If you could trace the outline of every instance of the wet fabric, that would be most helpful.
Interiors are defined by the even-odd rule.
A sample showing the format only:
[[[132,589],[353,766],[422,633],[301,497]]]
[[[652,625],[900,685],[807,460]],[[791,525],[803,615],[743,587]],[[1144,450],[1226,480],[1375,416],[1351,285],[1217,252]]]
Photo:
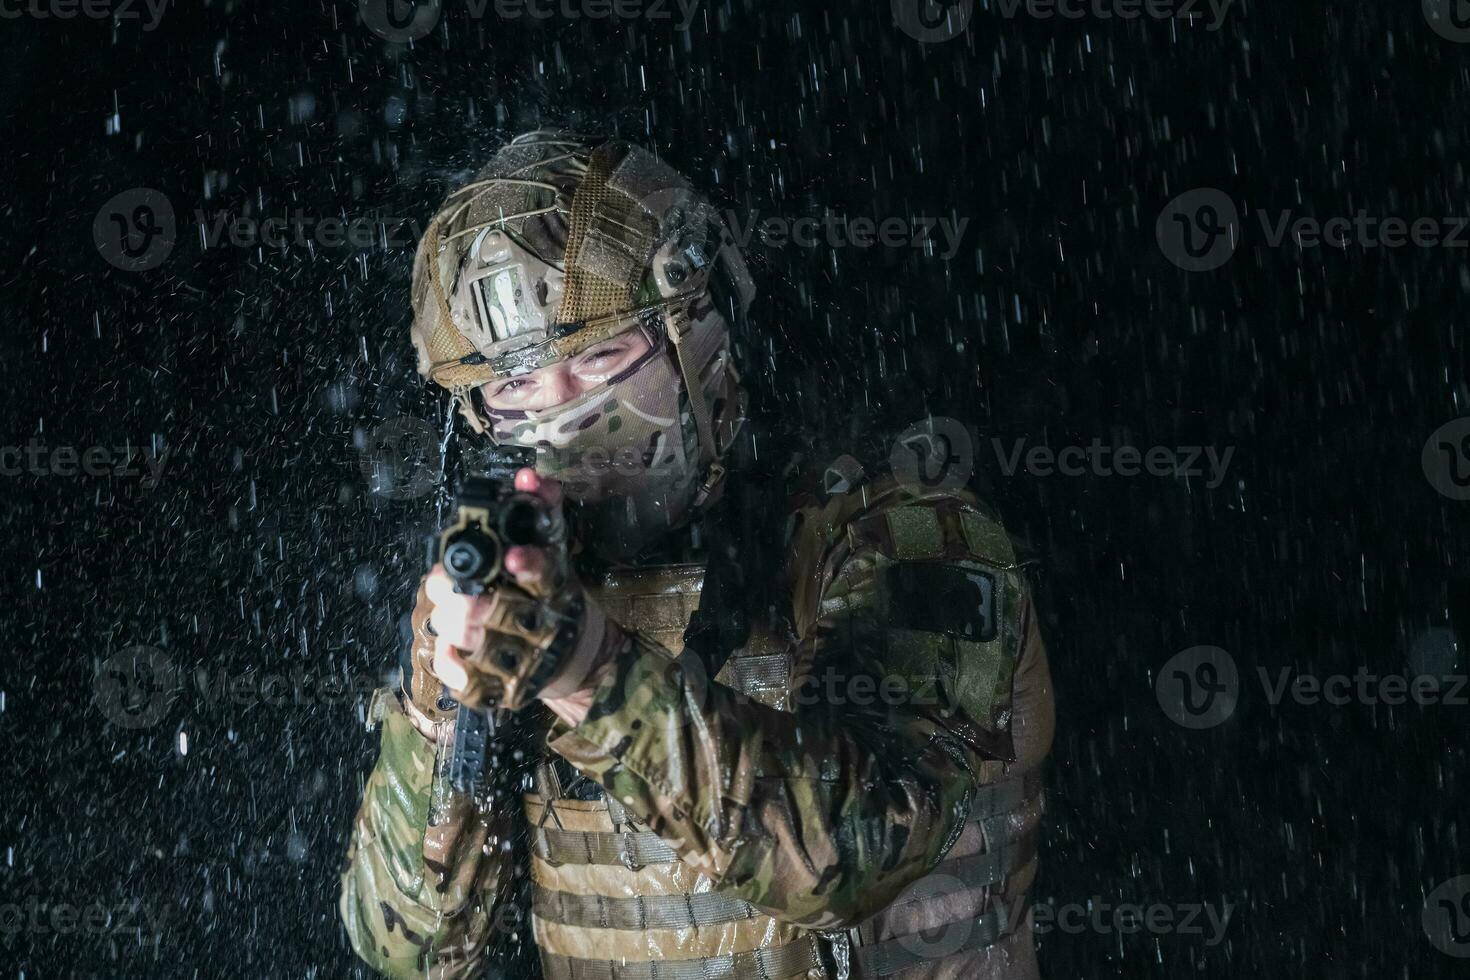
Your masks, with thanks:
[[[657,589],[627,578],[590,590],[633,635],[634,645],[596,692],[590,716],[573,729],[553,724],[546,744],[563,775],[543,777],[522,802],[532,820],[535,933],[549,976],[652,976],[640,963],[722,973],[826,976],[841,961],[858,976],[1035,976],[1026,898],[1038,864],[1034,843],[1042,808],[1039,775],[1054,727],[1050,679],[1028,590],[1001,526],[961,496],[865,487],[804,507],[785,572],[797,618],[788,632],[766,623],[713,683],[676,656],[674,637],[692,609],[697,574],[663,569]],[[456,861],[427,863],[413,846],[448,834],[427,815],[443,812],[462,837],[489,836],[503,815],[468,812],[426,797],[437,747],[409,727],[392,725],[364,802],[343,887],[342,914],[359,955],[391,976],[473,976],[487,939],[484,928],[506,857],[499,849],[456,852]],[[936,562],[994,579],[995,637],[985,640],[888,624],[887,570],[909,562]],[[478,882],[483,903],[473,914],[440,914],[455,882]],[[594,800],[569,790],[567,775],[597,784]],[[873,702],[874,690],[897,679],[899,692]],[[936,927],[953,945],[933,946]]]

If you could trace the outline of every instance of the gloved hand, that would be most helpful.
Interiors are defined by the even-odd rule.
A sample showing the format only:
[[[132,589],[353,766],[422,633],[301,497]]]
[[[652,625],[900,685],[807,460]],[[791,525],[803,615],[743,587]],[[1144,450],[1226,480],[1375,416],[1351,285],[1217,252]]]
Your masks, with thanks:
[[[424,581],[424,592],[432,606],[429,618],[435,637],[430,669],[459,703],[476,708],[491,706],[517,710],[536,698],[553,699],[578,690],[600,656],[606,633],[606,619],[573,575],[565,548],[547,549],[517,546],[506,551],[503,568],[513,581],[476,597],[454,591],[454,581],[438,564]],[[516,473],[516,490],[537,495],[550,506],[561,507],[562,497],[559,483],[541,480],[530,468]]]
[[[434,674],[433,665],[436,638],[429,619],[435,607],[427,593],[427,577],[420,583],[415,606],[411,614],[410,669],[405,672],[402,691],[405,707],[416,728],[427,737],[435,737],[434,726],[452,721],[458,706],[445,692],[443,682]]]

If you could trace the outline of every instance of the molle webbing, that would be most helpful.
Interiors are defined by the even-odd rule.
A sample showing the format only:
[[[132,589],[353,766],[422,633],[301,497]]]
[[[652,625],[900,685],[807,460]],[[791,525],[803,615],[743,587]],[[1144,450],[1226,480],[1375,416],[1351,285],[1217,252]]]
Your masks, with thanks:
[[[692,894],[617,898],[598,895],[576,895],[537,889],[533,901],[533,911],[538,918],[564,924],[623,930],[680,929],[718,924],[757,917],[761,913],[743,900],[718,892]]]
[[[931,873],[953,877],[971,888],[999,884],[1010,874],[1030,862],[1037,852],[1037,833],[1034,829],[1013,837],[999,837],[991,839],[992,847],[984,852],[941,862]]]
[[[1043,783],[1041,772],[1035,768],[1019,776],[981,788],[972,798],[968,819],[972,822],[1013,812],[1018,809],[1027,801],[1040,795]]]
[[[943,958],[933,950],[943,939],[922,938],[911,935],[896,937],[871,946],[857,948],[853,953],[860,969],[856,975],[864,978],[889,976],[920,964],[937,965],[945,958],[978,951],[992,945],[1012,932],[1019,923],[1025,922],[1030,906],[1029,898],[1013,910],[998,904],[989,911],[965,923],[963,927],[969,929],[962,942],[947,951]],[[956,922],[944,928],[960,927],[961,923]]]
[[[618,865],[630,868],[673,863],[679,860],[677,852],[652,831],[569,831],[553,827],[537,826],[532,829],[533,851],[546,862],[556,865]],[[975,794],[968,822],[981,824],[986,831],[987,840],[996,846],[1007,843],[1002,822],[1006,814],[1016,809],[1039,792],[1040,774],[1028,773],[1025,777],[982,788]],[[1024,835],[1014,843],[1025,841]]]
[[[551,778],[538,781],[539,797],[527,797],[536,877],[532,906],[545,975],[551,980],[781,980],[825,970],[819,936],[772,919],[764,911],[721,889],[683,862],[678,851],[623,807],[583,797],[563,798]],[[948,852],[927,877],[949,884],[939,895],[908,894],[847,933],[854,977],[883,977],[929,965],[950,976],[975,953],[998,943],[1030,941],[1023,933],[1029,907],[1021,885],[1035,866],[1042,782],[1039,771],[1014,771],[972,793],[968,815]],[[702,575],[691,568],[668,570],[660,577],[604,582],[610,616],[675,634],[699,598]],[[720,680],[750,696],[792,692],[790,655],[767,653],[768,647],[753,643],[726,665]],[[946,932],[953,942],[932,937]]]
[[[773,980],[800,976],[819,965],[820,960],[812,940],[777,947],[727,955],[683,960],[634,961],[624,962],[585,959],[542,953],[542,967],[547,980]]]
[[[1016,817],[1025,806],[1041,801],[1042,786],[1041,771],[1034,769],[977,791],[957,849],[975,846],[964,842],[979,828],[984,844],[983,849],[946,857],[925,877],[915,882],[916,887],[930,880],[956,882],[974,901],[987,903],[990,910],[976,916],[974,910],[917,933],[911,926],[885,940],[872,941],[879,929],[893,933],[892,916],[904,916],[936,899],[917,887],[918,895],[894,902],[867,921],[848,931],[860,977],[884,977],[924,963],[934,967],[951,957],[977,952],[1012,934],[1018,922],[1025,922],[1030,898],[1018,898],[1006,904],[1004,886],[1008,877],[1031,864],[1036,859],[1039,827],[1018,827]],[[951,947],[946,938],[935,933],[963,929],[962,938]]]
[[[629,149],[621,143],[606,143],[592,153],[587,172],[574,195],[565,257],[566,279],[558,322],[573,323],[627,311],[638,305],[635,298],[654,244],[657,227],[635,200],[607,186],[610,177]]]
[[[679,860],[678,854],[656,834],[647,831],[621,833],[605,832],[567,831],[553,828],[533,829],[533,847],[536,854],[549,863],[556,865],[619,865],[633,869],[656,864],[669,864]]]

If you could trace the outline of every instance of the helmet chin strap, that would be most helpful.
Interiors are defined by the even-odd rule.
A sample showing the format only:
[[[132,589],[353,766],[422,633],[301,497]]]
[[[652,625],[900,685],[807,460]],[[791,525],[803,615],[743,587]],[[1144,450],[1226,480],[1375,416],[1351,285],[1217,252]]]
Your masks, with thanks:
[[[684,342],[694,327],[686,304],[680,304],[667,318],[667,332],[682,379],[696,425],[700,454],[699,460],[703,476],[692,503],[692,509],[697,512],[713,499],[717,499],[727,471],[719,459],[710,409]]]

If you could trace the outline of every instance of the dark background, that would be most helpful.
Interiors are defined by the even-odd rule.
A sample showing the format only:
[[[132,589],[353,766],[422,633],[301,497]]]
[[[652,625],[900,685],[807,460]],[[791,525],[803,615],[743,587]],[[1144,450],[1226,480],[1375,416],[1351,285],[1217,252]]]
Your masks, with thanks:
[[[334,904],[346,833],[377,744],[360,726],[361,702],[238,705],[188,688],[151,725],[119,726],[100,708],[103,662],[135,644],[159,648],[183,671],[338,674],[368,684],[387,670],[421,558],[415,535],[434,522],[433,497],[389,500],[362,468],[377,425],[406,415],[438,425],[443,406],[417,382],[407,337],[411,245],[201,249],[194,211],[426,220],[444,194],[519,130],[556,123],[644,142],[740,213],[970,218],[960,252],[948,263],[915,249],[750,246],[765,338],[751,381],[789,433],[876,461],[891,434],[930,412],[962,419],[976,433],[976,483],[1033,553],[1060,713],[1038,901],[1235,905],[1223,944],[1203,936],[1053,932],[1040,939],[1048,977],[1423,977],[1460,975],[1464,964],[1434,949],[1419,921],[1427,892],[1470,868],[1464,835],[1466,706],[1268,705],[1254,671],[1414,673],[1410,649],[1462,621],[1466,504],[1436,493],[1420,466],[1429,433],[1466,410],[1464,318],[1470,285],[1466,248],[1270,248],[1250,217],[1235,256],[1218,271],[1185,273],[1162,255],[1153,228],[1167,201],[1192,187],[1220,187],[1241,207],[1315,215],[1470,216],[1466,176],[1470,49],[1433,32],[1416,2],[1237,5],[1217,32],[1166,20],[1040,20],[980,7],[960,38],[926,46],[898,29],[886,4],[707,2],[686,33],[667,21],[474,21],[452,0],[434,32],[410,45],[384,43],[343,1],[178,3],[151,32],[140,21],[0,19],[0,224],[5,445],[141,445],[171,452],[162,479],[19,474],[0,483],[9,654],[0,657],[4,903],[141,905],[162,922],[98,936],[23,926],[0,935],[0,963],[12,976],[356,976]],[[988,440],[1084,446],[1095,436],[1112,445],[1236,447],[1227,480],[1004,475]],[[1242,672],[1240,707],[1222,726],[1190,732],[1161,712],[1153,681],[1171,655],[1199,644],[1228,649]],[[138,187],[162,192],[178,214],[178,243],[157,269],[124,272],[100,256],[92,223],[109,198]],[[1434,663],[1465,674],[1450,648]]]

